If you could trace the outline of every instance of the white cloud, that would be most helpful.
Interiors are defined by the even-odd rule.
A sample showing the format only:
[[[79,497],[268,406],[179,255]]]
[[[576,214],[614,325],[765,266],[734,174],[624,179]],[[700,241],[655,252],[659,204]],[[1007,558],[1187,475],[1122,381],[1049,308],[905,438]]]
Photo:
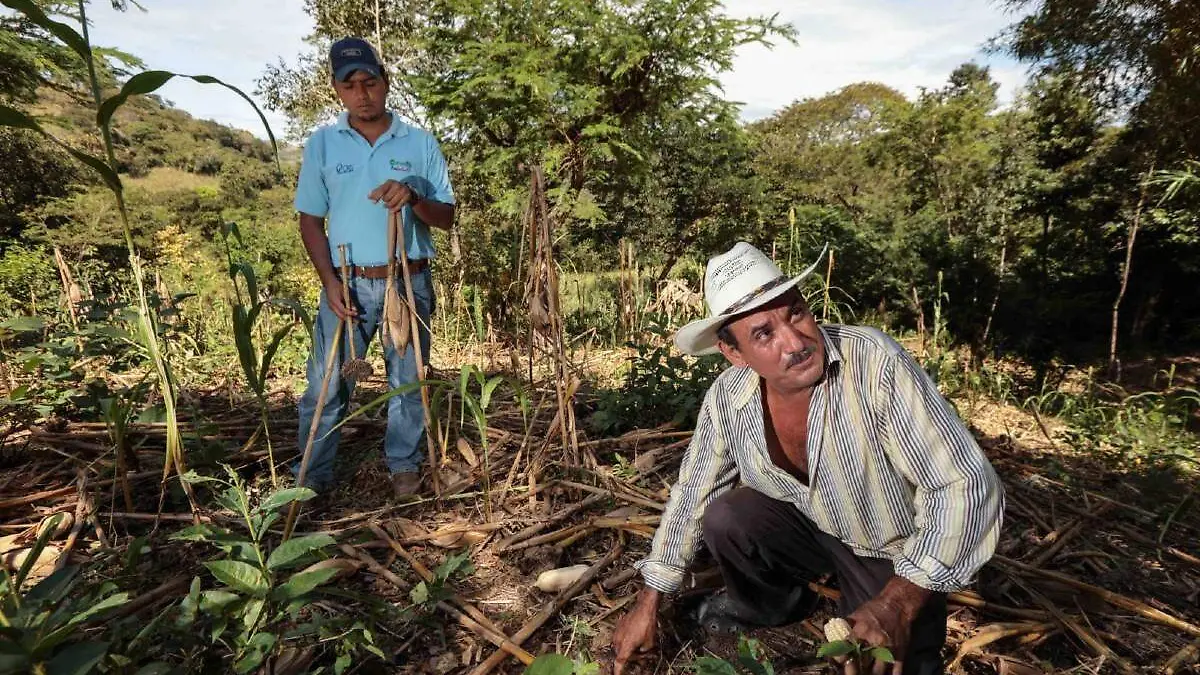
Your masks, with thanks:
[[[282,58],[292,60],[305,46],[302,40],[312,31],[313,23],[298,0],[162,0],[144,3],[149,11],[143,12],[132,7],[126,12],[115,12],[107,2],[93,3],[90,8],[93,21],[92,38],[96,44],[115,47],[141,58],[149,69],[159,69],[192,75],[210,75],[237,87],[254,98],[255,81],[268,65]],[[158,91],[160,95],[199,118],[212,119],[265,136],[262,124],[250,106],[233,92],[215,85],[204,85],[188,80],[173,80]],[[283,116],[264,110],[277,137],[282,134],[285,122]]]
[[[726,0],[727,11],[738,17],[775,14],[798,29],[798,44],[779,43],[772,49],[752,44],[738,50],[733,69],[720,78],[727,97],[743,103],[743,118],[760,118],[800,98],[819,96],[855,82],[879,81],[912,96],[922,87],[940,87],[954,67],[970,59],[992,67],[993,76],[1001,83],[1001,99],[1010,99],[1025,79],[1023,68],[1008,58],[984,54],[984,44],[1015,19],[987,0]],[[92,4],[93,39],[97,44],[118,47],[143,59],[149,68],[215,76],[253,95],[254,82],[269,63],[292,59],[307,47],[303,40],[314,27],[300,0],[160,0],[147,4],[148,11],[115,12],[106,2]],[[195,116],[219,121],[265,136],[261,123],[241,98],[223,88],[176,79],[158,93]],[[282,116],[268,112],[268,118],[277,135],[285,128]]]
[[[726,0],[726,10],[734,16],[745,17],[777,14],[779,22],[792,24],[797,30],[797,43],[777,42],[773,48],[750,44],[739,49],[732,70],[721,78],[726,97],[744,104],[742,114],[745,119],[757,119],[802,98],[820,96],[852,83],[866,81],[882,82],[912,97],[921,89],[941,86],[955,66],[970,60],[991,67],[993,76],[1001,85],[1001,100],[1010,100],[1025,80],[1024,68],[1006,57],[984,53],[987,41],[1016,19],[992,3],[954,0]]]

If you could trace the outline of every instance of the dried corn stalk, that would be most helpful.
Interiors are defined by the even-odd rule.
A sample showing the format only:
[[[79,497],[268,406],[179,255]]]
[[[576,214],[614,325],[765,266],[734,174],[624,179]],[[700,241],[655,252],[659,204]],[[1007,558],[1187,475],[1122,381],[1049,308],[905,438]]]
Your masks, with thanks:
[[[408,346],[411,336],[411,330],[408,307],[400,294],[397,286],[396,261],[395,251],[399,225],[399,218],[392,214],[388,222],[388,248],[393,254],[389,255],[388,270],[388,278],[386,283],[383,313],[381,325],[384,344],[401,352]]]
[[[553,225],[546,198],[544,177],[539,167],[534,167],[531,173],[530,198],[525,214],[526,226],[530,234],[529,271],[526,286],[526,297],[530,310],[530,334],[529,355],[531,372],[535,340],[541,340],[548,344],[547,352],[553,355],[554,362],[556,395],[558,400],[558,418],[566,463],[571,466],[581,466],[577,437],[572,392],[568,390],[568,368],[562,319],[559,309],[559,286],[553,246]],[[536,467],[530,474],[531,478],[537,474]]]

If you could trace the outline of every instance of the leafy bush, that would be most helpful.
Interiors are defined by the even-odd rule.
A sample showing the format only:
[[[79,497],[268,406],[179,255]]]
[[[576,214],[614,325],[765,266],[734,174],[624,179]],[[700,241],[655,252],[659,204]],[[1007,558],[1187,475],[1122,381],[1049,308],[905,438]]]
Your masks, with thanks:
[[[294,502],[310,500],[316,495],[310,488],[296,487],[274,491],[253,503],[244,483],[233,469],[227,469],[228,481],[189,473],[182,477],[191,484],[214,483],[225,488],[216,495],[218,505],[236,515],[239,528],[202,523],[185,529],[171,537],[177,541],[205,542],[219,549],[225,556],[203,563],[220,587],[203,591],[200,577],[194,578],[188,596],[181,602],[175,624],[195,632],[198,627],[213,647],[226,649],[232,660],[232,672],[248,674],[289,647],[336,639],[337,658],[333,672],[342,673],[362,651],[384,659],[384,654],[375,644],[373,631],[363,619],[351,613],[326,618],[313,604],[315,598],[332,579],[347,567],[329,563],[337,542],[328,534],[319,533],[295,537],[271,547],[268,535],[271,527],[280,520],[282,510]]]
[[[597,409],[590,419],[592,428],[600,433],[618,433],[629,429],[654,427],[669,422],[685,428],[694,424],[705,395],[710,385],[727,366],[723,356],[690,357],[679,354],[671,344],[668,332],[659,326],[649,328],[651,341],[631,346],[638,351],[631,359],[630,369],[620,389],[601,391]]]

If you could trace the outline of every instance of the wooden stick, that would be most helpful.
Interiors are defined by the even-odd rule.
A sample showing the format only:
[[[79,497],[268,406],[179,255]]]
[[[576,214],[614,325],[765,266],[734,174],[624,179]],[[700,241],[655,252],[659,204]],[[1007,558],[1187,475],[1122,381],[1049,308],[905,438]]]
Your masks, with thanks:
[[[304,452],[302,456],[299,473],[296,482],[297,486],[304,486],[318,427],[327,398],[329,385],[331,381],[342,335],[344,321],[343,317],[338,317],[337,327],[334,333],[332,344],[327,354],[322,384],[315,407]],[[282,540],[286,542],[291,536],[301,505],[301,501],[293,501],[289,508],[283,532]]]
[[[1174,675],[1197,661],[1200,657],[1200,639],[1197,639],[1182,649],[1173,656],[1164,664],[1163,669],[1164,675]]]
[[[561,521],[579,511],[590,507],[604,500],[609,495],[603,494],[595,494],[561,510],[544,521],[529,527],[497,543],[495,547],[495,553],[503,553],[515,544],[534,536],[551,525]]]
[[[193,522],[194,518],[189,514],[170,513],[158,514],[147,513],[103,512],[99,516],[106,518],[121,520],[146,520],[151,521],[158,520],[162,520],[182,522]],[[215,521],[211,516],[199,516],[200,522],[209,523]]]
[[[528,666],[535,658],[510,639],[487,628],[441,600],[435,607],[455,618],[462,625],[500,648],[500,654],[511,654]],[[362,562],[373,572],[403,591],[408,591],[412,586],[390,570],[379,564],[372,556],[348,544],[341,544],[340,549],[349,556]]]
[[[1143,534],[1132,528],[1122,524],[1117,527],[1128,537],[1140,543],[1162,549],[1182,561],[1198,567],[1200,567],[1200,558],[1174,547],[1161,544],[1154,539],[1148,536]]]
[[[69,535],[55,564],[56,571],[64,568],[77,541],[80,533],[87,519],[89,502],[86,498],[87,480],[87,474],[82,469],[77,472],[77,487],[79,496],[75,508],[73,525]]]
[[[608,496],[628,502],[635,505],[644,507],[659,511],[664,511],[666,505],[640,497],[576,482],[565,480],[559,480],[558,484],[580,490],[596,494]]]
[[[1033,600],[1049,612],[1061,625],[1072,633],[1098,656],[1111,660],[1122,671],[1128,673],[1136,672],[1133,666],[1118,655],[1094,633],[1069,616],[1043,595],[1019,579],[1015,579],[1016,583],[1031,596]]]
[[[383,528],[376,523],[369,523],[369,528],[398,555],[406,560],[421,577],[428,583],[434,583],[435,575],[399,543]],[[501,629],[492,623],[490,619],[478,609],[469,603],[459,595],[455,594],[448,599],[456,604],[472,618],[488,629],[499,634],[504,633]]]
[[[549,533],[531,538],[524,541],[507,546],[504,550],[506,552],[516,551],[534,547],[544,544],[551,543],[570,538],[577,534],[593,529],[590,523],[583,523]]]
[[[0,501],[0,510],[31,504],[40,501],[66,495],[78,490],[73,482],[66,487],[49,490]],[[129,480],[136,480],[161,475],[159,470],[151,470],[132,475]],[[107,479],[94,483],[97,488],[109,486],[115,483],[117,479]]]
[[[109,621],[134,615],[164,599],[186,591],[190,582],[190,577],[182,576],[165,581],[157,587],[138,596],[122,606],[113,614],[103,616],[103,621]],[[97,625],[99,620],[88,621],[88,625]]]
[[[1058,572],[1037,568],[1001,555],[995,555],[993,560],[1003,565],[1031,574],[1056,581],[1093,594],[1113,605],[1129,610],[1158,623],[1187,633],[1194,636],[1200,636],[1200,628],[1190,623],[1140,602],[1113,592],[1078,580]]]
[[[426,384],[426,373],[420,335],[420,325],[415,302],[408,262],[405,231],[398,212],[389,212],[389,226],[396,233],[401,253],[398,257],[401,264],[404,279],[411,326],[411,342],[417,367],[418,378],[426,431],[425,435],[431,470],[431,480],[435,495],[441,497],[440,482],[438,471],[444,458],[437,458],[437,448],[432,435],[433,425],[428,388]],[[395,256],[394,251],[389,254]]]
[[[623,545],[618,544],[604,557],[592,566],[573,584],[561,592],[537,614],[525,623],[511,639],[518,645],[522,644],[547,621],[559,612],[571,599],[590,586],[592,582],[606,567],[619,558],[623,551]],[[486,675],[502,663],[506,657],[506,653],[498,650],[471,671],[470,675]]]
[[[990,624],[979,629],[968,639],[961,643],[954,658],[948,668],[950,672],[955,672],[962,660],[973,652],[1002,639],[1054,629],[1055,624],[1051,622],[1020,622],[1018,623],[998,623]]]

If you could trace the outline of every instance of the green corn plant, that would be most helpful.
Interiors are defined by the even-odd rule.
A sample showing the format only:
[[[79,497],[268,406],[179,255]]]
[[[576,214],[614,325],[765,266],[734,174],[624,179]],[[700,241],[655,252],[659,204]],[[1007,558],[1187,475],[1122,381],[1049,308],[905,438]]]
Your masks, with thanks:
[[[460,413],[460,430],[463,419],[463,412],[469,410],[479,436],[482,455],[483,469],[482,478],[485,507],[485,518],[490,522],[492,518],[492,512],[489,445],[487,431],[488,427],[487,412],[496,388],[506,380],[506,376],[500,375],[487,379],[482,371],[473,365],[465,365],[461,367],[458,383],[458,393],[461,404]],[[480,392],[478,398],[472,395],[470,384],[473,379],[478,384]]]
[[[739,634],[736,663],[731,663],[724,659],[713,657],[698,657],[689,668],[699,675],[739,675],[743,673],[750,675],[774,675],[775,671],[772,664],[765,656],[758,640],[748,638],[744,635]]]
[[[137,456],[129,442],[128,429],[136,403],[144,398],[145,390],[144,381],[114,393],[109,397],[101,398],[97,403],[114,451],[116,479],[122,493],[126,510],[133,511],[132,494],[128,479],[128,471],[139,469]]]
[[[302,321],[308,333],[312,334],[312,320],[301,304],[292,298],[260,299],[257,277],[252,266],[248,263],[235,261],[229,241],[230,235],[242,243],[240,231],[236,223],[229,222],[222,227],[222,234],[228,265],[228,274],[235,291],[235,298],[232,309],[232,321],[235,345],[244,378],[259,404],[260,424],[251,441],[261,432],[267,447],[269,467],[272,485],[279,485],[269,428],[269,405],[267,399],[267,377],[274,357],[283,341],[295,325],[294,320],[275,330],[265,348],[260,351],[255,344],[255,328],[268,304],[288,309]]]
[[[294,537],[272,547],[271,530],[291,503],[310,500],[317,494],[309,488],[297,487],[275,490],[255,502],[237,472],[226,466],[228,480],[201,476],[189,471],[182,479],[192,484],[211,483],[224,488],[215,495],[217,504],[235,515],[238,528],[207,524],[193,525],[171,536],[173,540],[205,542],[217,548],[225,556],[202,563],[221,587],[203,591],[200,577],[193,580],[188,597],[182,601],[176,623],[190,626],[203,619],[211,644],[227,648],[233,657],[232,670],[237,673],[250,673],[283,651],[286,640],[296,640],[305,636],[319,636],[330,629],[329,621],[315,616],[309,623],[297,625],[303,609],[313,613],[313,599],[344,567],[329,563],[337,543],[329,534],[319,533]],[[384,654],[375,646],[372,632],[366,624],[355,619],[339,629],[340,639],[382,658]]]
[[[870,672],[869,664],[873,662],[892,664],[896,661],[892,652],[885,647],[875,647],[852,640],[837,640],[822,644],[818,649],[817,654],[818,658],[839,658],[843,657],[855,660],[859,668],[857,672]]]
[[[113,143],[111,126],[113,115],[130,96],[153,93],[175,77],[184,77],[203,84],[219,84],[237,93],[252,106],[265,126],[278,160],[277,143],[264,115],[244,92],[215,78],[203,75],[191,76],[158,70],[142,72],[129,78],[117,94],[104,99],[96,67],[96,56],[91,45],[85,0],[78,0],[80,31],[51,18],[32,0],[0,0],[3,5],[23,15],[25,19],[49,32],[78,54],[86,66],[96,115],[96,125],[102,139],[105,152],[103,159],[71,147],[48,132],[33,118],[10,106],[0,105],[0,126],[22,128],[42,135],[98,174],[113,194],[117,205],[137,298],[137,317],[138,333],[147,351],[155,374],[166,415],[166,447],[159,503],[160,511],[165,499],[168,480],[173,468],[180,477],[186,472],[176,407],[176,390],[170,366],[164,354],[154,316],[151,311],[145,286],[145,274],[134,241]],[[183,487],[193,511],[197,508],[192,488],[185,483]]]
[[[14,577],[5,566],[0,566],[0,633],[0,673],[33,673],[37,675],[84,674],[93,672],[109,652],[110,642],[90,639],[82,630],[87,624],[103,618],[109,611],[128,603],[129,593],[119,592],[113,583],[85,584],[79,565],[64,566],[22,593],[22,587],[63,516],[57,513],[40,532],[24,562]]]
[[[440,411],[439,395],[448,391],[457,394],[460,403],[458,425],[460,431],[465,424],[468,411],[480,437],[483,465],[483,492],[485,499],[485,513],[490,521],[492,508],[490,489],[490,461],[487,431],[488,425],[487,412],[494,398],[496,390],[501,384],[508,383],[521,410],[526,430],[529,424],[530,398],[527,391],[520,382],[506,375],[498,375],[488,378],[475,365],[463,365],[458,381],[454,383],[444,380],[427,380],[409,383],[388,391],[357,409],[332,428],[328,433],[332,433],[354,418],[368,413],[383,405],[393,397],[416,391],[423,384],[428,387],[430,399],[436,408]],[[473,384],[478,385],[479,395],[474,394]],[[426,433],[435,433],[435,429],[427,429]]]

